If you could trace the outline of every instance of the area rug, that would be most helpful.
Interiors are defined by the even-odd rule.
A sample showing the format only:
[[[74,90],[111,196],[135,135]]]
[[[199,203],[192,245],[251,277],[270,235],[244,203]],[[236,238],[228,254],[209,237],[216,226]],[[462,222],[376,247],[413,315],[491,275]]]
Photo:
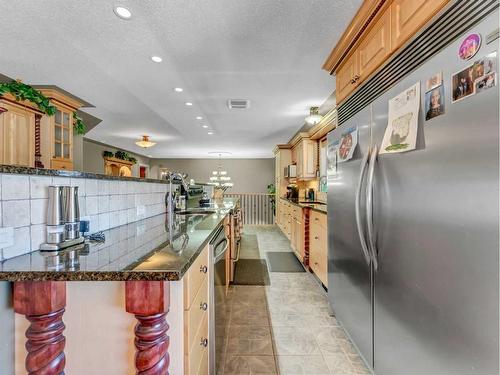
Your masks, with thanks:
[[[234,280],[233,285],[258,285],[262,286],[266,285],[270,285],[270,281],[267,266],[266,261],[262,259],[242,259],[241,256],[239,260],[236,264]]]
[[[270,272],[305,272],[303,267],[293,252],[266,252]]]

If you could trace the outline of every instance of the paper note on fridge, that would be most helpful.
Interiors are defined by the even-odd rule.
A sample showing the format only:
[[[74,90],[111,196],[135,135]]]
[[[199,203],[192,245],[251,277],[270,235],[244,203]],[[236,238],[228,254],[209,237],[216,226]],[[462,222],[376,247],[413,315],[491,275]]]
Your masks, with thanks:
[[[420,108],[420,81],[389,101],[388,121],[379,154],[390,153],[399,153],[416,149],[416,142],[418,126],[418,116]]]

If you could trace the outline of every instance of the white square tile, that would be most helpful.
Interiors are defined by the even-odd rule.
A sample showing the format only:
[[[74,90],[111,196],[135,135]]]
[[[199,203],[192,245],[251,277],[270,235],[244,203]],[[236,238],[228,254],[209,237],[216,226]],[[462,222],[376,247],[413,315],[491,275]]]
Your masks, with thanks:
[[[111,212],[109,218],[109,226],[110,228],[114,228],[120,226],[120,217],[119,212]]]
[[[110,197],[110,201],[109,210],[112,211],[117,211],[123,208],[123,201],[125,200],[123,196],[119,195],[111,195]]]
[[[83,178],[71,178],[70,184],[72,185],[70,186],[74,186],[78,187],[78,196],[85,196],[86,184],[85,179]]]
[[[109,195],[109,181],[105,180],[98,180],[98,195]]]
[[[30,225],[30,202],[27,198],[26,200],[21,200],[3,201],[2,206],[3,226],[21,227]]]
[[[135,208],[136,206],[136,195],[134,194],[130,194],[128,195],[127,196],[127,208]]]
[[[126,209],[119,211],[119,221],[120,225],[124,225],[127,224],[127,211]]]
[[[14,229],[14,245],[3,249],[3,256],[5,260],[11,258],[31,252],[31,245],[30,226],[23,227]]]
[[[57,186],[71,186],[71,179],[68,177],[53,177],[53,184]]]
[[[99,227],[99,231],[101,231],[108,230],[110,227],[110,214],[108,213],[103,213],[98,215]]]
[[[47,222],[46,218],[47,218],[48,199],[34,199],[30,201],[31,203],[31,224],[43,224]]]
[[[97,214],[95,215],[89,215],[89,232],[90,234],[95,233],[99,231],[99,218]]]
[[[85,188],[86,192],[86,196],[94,196],[98,195],[98,180],[94,179],[85,179],[85,183],[86,187]]]
[[[30,195],[32,199],[48,198],[48,188],[52,183],[52,177],[48,176],[30,176]]]
[[[101,195],[103,196],[99,196],[99,200],[98,207],[100,215],[102,213],[104,213],[109,212],[110,208],[109,210],[110,197],[107,195]]]
[[[137,212],[136,208],[129,208],[127,211],[127,222],[130,223],[137,221]]]
[[[127,182],[125,181],[119,181],[119,193],[120,195],[127,194]]]
[[[115,194],[119,194],[119,183],[122,181],[116,181],[112,180],[114,181],[109,181],[109,193],[110,195]]]
[[[46,242],[46,225],[42,224],[38,224],[40,225],[33,225],[30,227],[31,237],[31,251],[35,251],[40,249],[40,245]]]
[[[1,175],[2,183],[2,187],[1,192],[2,196],[2,200],[25,199],[29,199],[30,195],[30,187],[29,176],[6,174]]]
[[[96,196],[87,196],[86,199],[86,215],[94,215],[98,214],[98,199],[100,199]]]

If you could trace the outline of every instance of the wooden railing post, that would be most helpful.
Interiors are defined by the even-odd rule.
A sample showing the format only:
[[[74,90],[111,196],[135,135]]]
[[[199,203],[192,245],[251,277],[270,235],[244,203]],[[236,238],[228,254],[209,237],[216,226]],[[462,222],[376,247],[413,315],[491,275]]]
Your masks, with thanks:
[[[25,366],[29,375],[64,375],[65,361],[64,349],[66,340],[62,333],[66,329],[62,319],[66,303],[66,284],[62,281],[23,281],[14,283],[14,311],[25,316],[30,321],[30,325],[26,332],[27,340],[26,344],[27,354]]]
[[[166,321],[166,316],[169,310],[169,287],[170,285],[168,281],[126,281],[125,287],[126,301],[126,312],[134,314],[138,322],[135,328],[135,345],[136,351],[135,358],[136,374],[141,375],[167,375],[169,366],[169,356],[168,352],[169,342],[167,331],[169,327]]]

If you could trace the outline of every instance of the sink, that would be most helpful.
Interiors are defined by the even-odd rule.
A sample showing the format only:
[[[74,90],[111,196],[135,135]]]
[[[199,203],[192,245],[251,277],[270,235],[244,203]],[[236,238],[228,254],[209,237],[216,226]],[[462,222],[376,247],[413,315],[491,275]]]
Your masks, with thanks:
[[[212,210],[205,209],[201,208],[197,208],[193,209],[190,209],[182,211],[176,211],[175,214],[180,215],[207,215],[216,213],[216,211]]]
[[[298,203],[303,204],[311,204],[322,205],[326,205],[326,203],[317,201],[302,201]]]

